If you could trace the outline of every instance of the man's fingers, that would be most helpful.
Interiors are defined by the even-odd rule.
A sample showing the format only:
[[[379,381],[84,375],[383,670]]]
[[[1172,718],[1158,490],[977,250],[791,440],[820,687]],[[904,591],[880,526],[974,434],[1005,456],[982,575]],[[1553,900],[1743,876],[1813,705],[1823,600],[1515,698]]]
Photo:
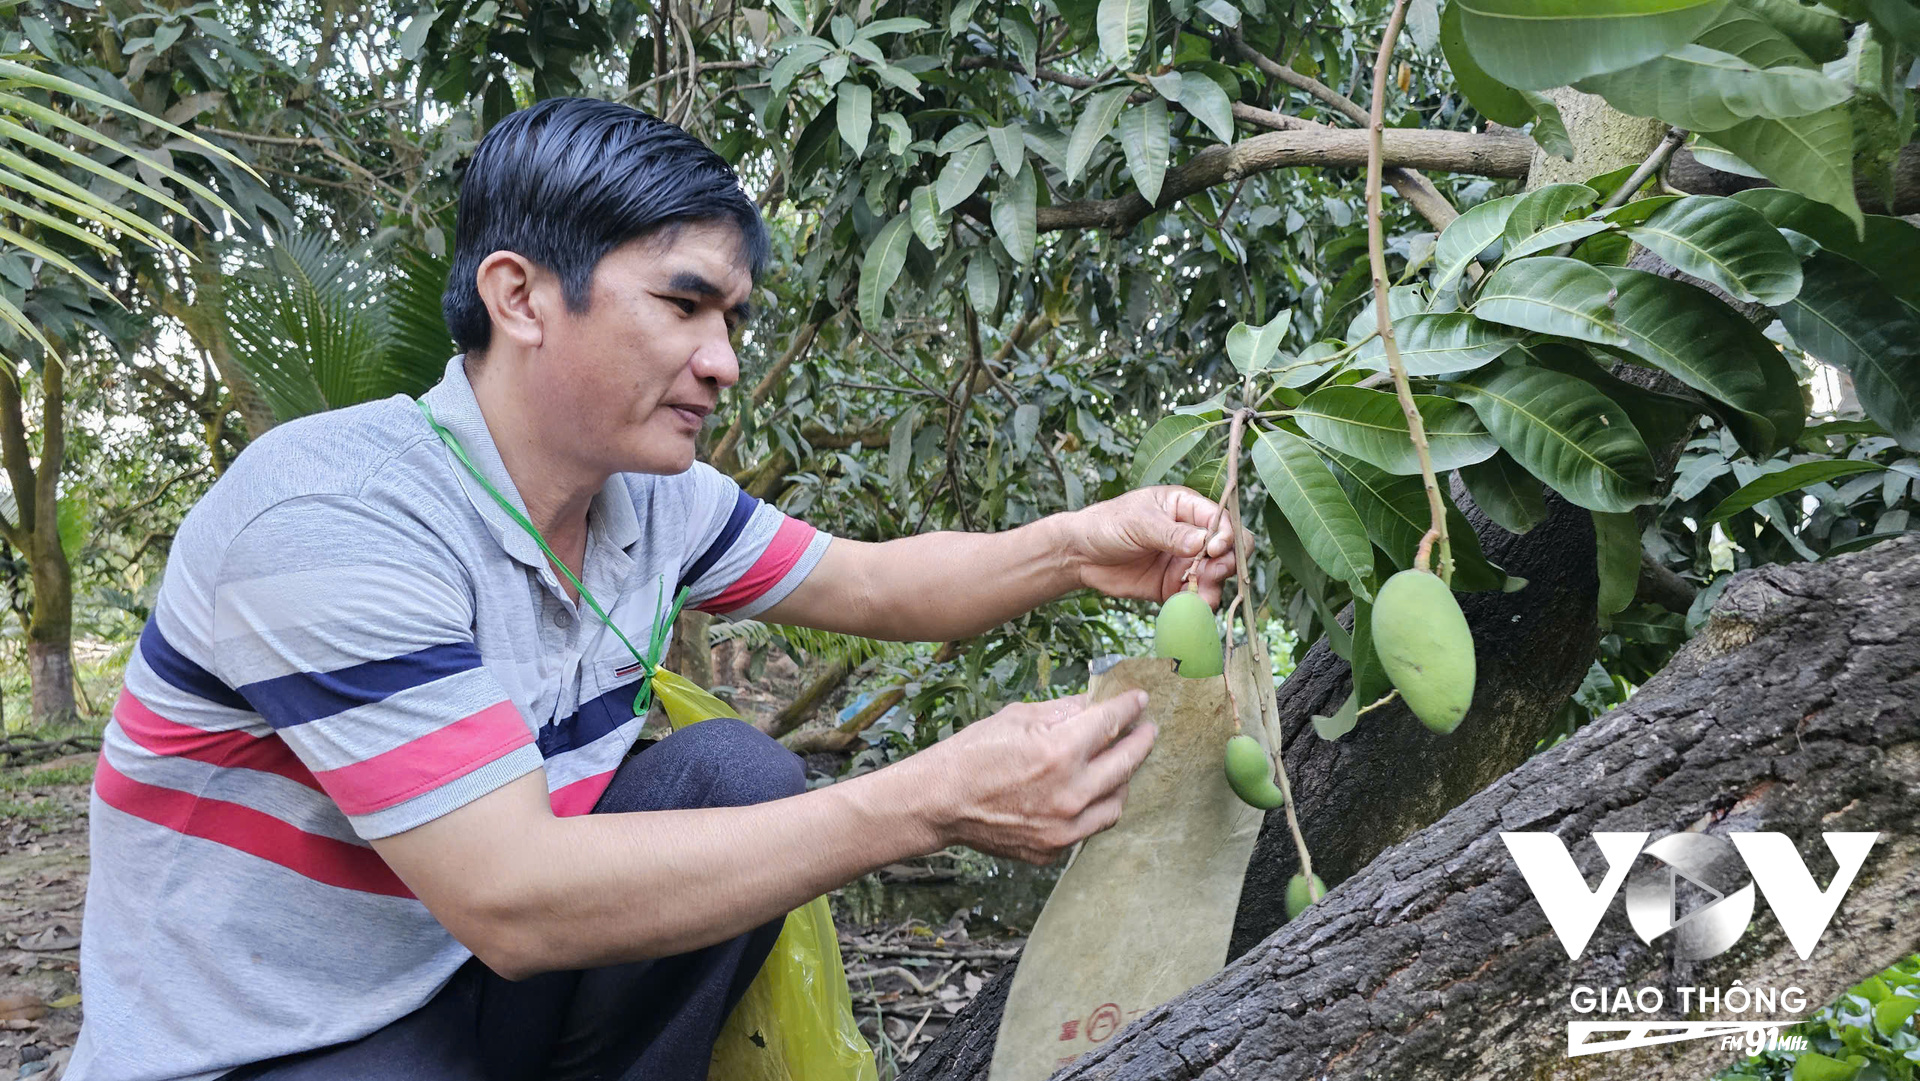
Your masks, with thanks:
[[[1099,802],[1117,789],[1124,789],[1128,781],[1145,760],[1157,736],[1157,727],[1150,723],[1142,723],[1092,759],[1075,785],[1089,802]]]
[[[1083,757],[1090,761],[1141,715],[1147,700],[1146,691],[1131,690],[1090,706],[1068,722],[1078,740]]]

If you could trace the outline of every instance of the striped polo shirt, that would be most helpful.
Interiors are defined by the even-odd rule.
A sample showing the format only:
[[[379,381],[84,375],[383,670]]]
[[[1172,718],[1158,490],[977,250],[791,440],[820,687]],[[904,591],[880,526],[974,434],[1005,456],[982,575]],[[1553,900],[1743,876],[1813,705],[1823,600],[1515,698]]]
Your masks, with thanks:
[[[212,1078],[237,1065],[359,1038],[421,1007],[469,956],[366,843],[422,825],[533,771],[543,771],[556,815],[589,812],[638,734],[636,661],[584,603],[572,603],[535,543],[455,460],[409,397],[396,397],[286,423],[254,442],[181,523],[152,615],[130,660],[99,761],[91,806],[91,869],[81,956],[86,1018],[67,1076],[72,1081],[165,1081]],[[591,501],[583,581],[630,640],[643,649],[656,614],[686,584],[691,607],[736,619],[755,616],[787,596],[820,560],[830,537],[748,495],[709,465],[674,475],[616,474]],[[424,398],[495,488],[525,513],[483,419],[460,357]]]

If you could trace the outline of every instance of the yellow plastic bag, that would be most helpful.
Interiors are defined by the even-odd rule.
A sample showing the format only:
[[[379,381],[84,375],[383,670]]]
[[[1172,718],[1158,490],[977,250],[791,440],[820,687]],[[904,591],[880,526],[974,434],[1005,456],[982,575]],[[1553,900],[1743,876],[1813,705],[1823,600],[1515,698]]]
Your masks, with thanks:
[[[710,1081],[878,1081],[873,1053],[858,1029],[827,898],[821,897],[790,913],[768,959],[724,1025],[715,1044],[709,1072]],[[674,729],[715,717],[734,717],[736,711],[698,685],[662,668],[655,669],[651,684]]]

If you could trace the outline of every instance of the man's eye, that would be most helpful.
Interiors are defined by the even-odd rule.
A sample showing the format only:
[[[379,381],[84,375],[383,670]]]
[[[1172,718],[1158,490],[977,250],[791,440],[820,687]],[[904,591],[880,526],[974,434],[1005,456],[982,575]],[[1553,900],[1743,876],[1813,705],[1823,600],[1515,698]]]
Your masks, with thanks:
[[[697,310],[698,306],[697,302],[687,298],[679,297],[670,297],[670,301],[681,308],[684,313],[691,315]]]

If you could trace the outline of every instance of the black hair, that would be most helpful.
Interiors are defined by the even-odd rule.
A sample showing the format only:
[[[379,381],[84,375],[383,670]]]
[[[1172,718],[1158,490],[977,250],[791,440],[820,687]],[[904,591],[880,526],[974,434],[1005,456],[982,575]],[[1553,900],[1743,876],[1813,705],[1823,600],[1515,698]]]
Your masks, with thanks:
[[[676,125],[620,103],[580,98],[553,98],[507,116],[483,137],[461,181],[454,251],[442,308],[453,339],[467,353],[488,348],[492,322],[475,282],[478,265],[494,251],[512,251],[558,275],[570,312],[587,310],[592,274],[604,256],[622,244],[688,223],[714,221],[734,224],[740,233],[740,251],[755,282],[766,268],[770,245],[766,227],[729,164],[705,144]]]

